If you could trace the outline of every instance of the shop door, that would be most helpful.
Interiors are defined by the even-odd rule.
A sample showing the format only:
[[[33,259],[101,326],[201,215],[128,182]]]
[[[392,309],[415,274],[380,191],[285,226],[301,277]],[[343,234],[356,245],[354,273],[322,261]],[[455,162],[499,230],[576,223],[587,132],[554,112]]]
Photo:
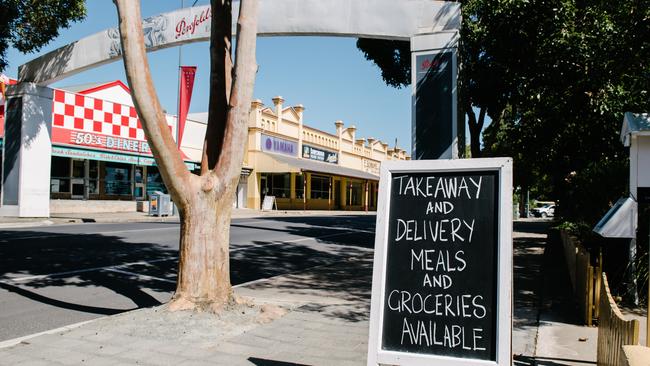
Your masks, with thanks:
[[[334,182],[334,186],[332,198],[333,206],[334,209],[340,209],[340,199],[341,185],[341,181],[339,180],[335,180]]]
[[[145,186],[145,179],[144,181],[145,173],[145,167],[141,166],[136,166],[134,170],[134,180],[135,184],[134,191],[134,198],[137,200],[144,200],[146,191]]]
[[[71,199],[81,199],[88,198],[85,195],[85,182],[87,178],[85,160],[72,159],[71,180]]]
[[[267,177],[266,175],[262,175],[260,179],[260,210],[262,206],[261,206],[264,200],[264,197],[268,194]]]

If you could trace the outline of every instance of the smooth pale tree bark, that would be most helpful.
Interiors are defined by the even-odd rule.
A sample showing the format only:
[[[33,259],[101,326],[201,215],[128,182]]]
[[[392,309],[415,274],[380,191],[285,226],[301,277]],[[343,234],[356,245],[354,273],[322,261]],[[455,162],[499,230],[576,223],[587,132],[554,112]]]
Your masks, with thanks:
[[[231,50],[232,26],[232,2],[228,0],[212,0],[212,10],[210,51],[211,63],[209,111],[208,124],[204,144],[200,175],[191,174],[184,165],[181,155],[173,139],[152,82],[144,44],[139,0],[113,0],[117,6],[124,64],[134,103],[144,131],[165,184],[178,207],[181,221],[180,250],[177,287],[169,306],[170,310],[196,309],[218,311],[234,300],[229,271],[229,232],[233,197],[239,180],[246,142],[248,118],[257,66],[255,62],[258,0],[241,0],[237,26],[236,61],[233,67]]]

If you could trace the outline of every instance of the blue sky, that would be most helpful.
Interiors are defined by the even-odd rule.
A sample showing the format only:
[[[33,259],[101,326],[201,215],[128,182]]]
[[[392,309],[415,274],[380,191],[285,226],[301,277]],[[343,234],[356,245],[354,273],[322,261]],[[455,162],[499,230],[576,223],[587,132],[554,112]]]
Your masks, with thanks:
[[[386,86],[377,67],[364,59],[362,53],[355,48],[356,39],[320,37],[270,37],[258,38],[257,59],[259,66],[254,95],[268,105],[272,105],[271,98],[280,94],[285,100],[285,105],[303,104],[305,108],[305,124],[334,134],[334,120],[343,120],[346,126],[353,124],[358,128],[356,136],[378,138],[392,146],[397,138],[398,146],[410,152],[411,106],[411,88],[396,89]],[[18,66],[38,56],[83,37],[117,25],[116,9],[111,0],[93,0],[87,2],[87,16],[85,20],[61,31],[61,35],[37,53],[24,55],[12,49],[8,53],[9,66],[4,73],[16,78]],[[157,91],[163,107],[170,113],[176,113],[176,102],[178,70],[178,48],[170,48],[149,54],[149,61]],[[186,45],[182,47],[182,64],[198,66],[190,112],[202,112],[207,110],[209,65],[208,42]],[[117,62],[84,72],[55,83],[54,87],[120,79],[126,82],[122,62]],[[182,5],[180,0],[141,1],[143,17],[177,9]],[[199,0],[196,5],[208,4],[208,0]],[[184,0],[185,6],[190,6],[193,0]]]

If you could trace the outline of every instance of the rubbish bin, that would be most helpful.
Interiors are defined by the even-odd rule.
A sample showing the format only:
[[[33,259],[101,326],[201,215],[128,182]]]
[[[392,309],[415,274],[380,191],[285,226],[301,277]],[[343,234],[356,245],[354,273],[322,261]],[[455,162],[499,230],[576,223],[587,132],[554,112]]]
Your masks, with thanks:
[[[172,207],[170,197],[171,196],[160,191],[156,191],[150,194],[149,205],[149,216],[168,216],[172,214]]]

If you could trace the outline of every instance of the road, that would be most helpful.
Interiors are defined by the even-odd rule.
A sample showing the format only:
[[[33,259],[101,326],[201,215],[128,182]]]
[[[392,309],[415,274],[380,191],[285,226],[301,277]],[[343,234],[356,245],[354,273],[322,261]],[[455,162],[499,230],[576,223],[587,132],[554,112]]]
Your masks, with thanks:
[[[0,341],[11,339],[138,308],[157,305],[169,301],[175,286],[179,230],[178,223],[150,223],[98,224],[81,224],[48,226],[24,229],[0,230]],[[375,216],[371,215],[316,217],[312,216],[248,218],[233,220],[231,227],[231,277],[233,286],[338,261],[371,251],[374,243]]]

